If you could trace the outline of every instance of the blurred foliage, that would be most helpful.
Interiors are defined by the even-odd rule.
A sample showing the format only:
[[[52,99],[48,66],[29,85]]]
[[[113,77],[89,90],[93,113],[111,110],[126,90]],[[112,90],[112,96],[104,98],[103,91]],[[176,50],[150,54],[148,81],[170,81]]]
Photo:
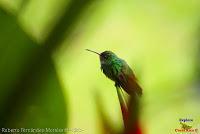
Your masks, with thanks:
[[[122,117],[116,91],[112,82],[103,76],[99,68],[99,58],[87,53],[84,49],[89,48],[100,52],[106,50],[111,50],[121,57],[126,60],[133,69],[144,90],[140,113],[142,126],[147,134],[165,134],[174,133],[174,129],[179,128],[179,118],[194,118],[193,127],[197,127],[200,123],[199,94],[199,85],[196,89],[194,83],[199,77],[199,52],[197,51],[199,47],[199,16],[200,1],[196,0],[188,1],[176,0],[161,1],[161,0],[150,1],[130,0],[123,1],[119,0],[97,1],[89,0],[62,0],[58,1],[54,0],[0,0],[1,9],[0,14],[0,74],[1,79],[0,84],[0,110],[1,126],[20,127],[58,127],[79,128],[83,129],[86,133],[97,134],[101,134],[101,120],[98,112],[102,112],[106,113],[106,117],[116,129],[122,128]],[[101,102],[101,110],[97,109],[93,92],[97,92]]]
[[[48,34],[48,37],[43,37],[44,42],[43,42],[41,47],[36,43],[37,39],[32,38],[32,39],[25,34],[18,25],[18,19],[14,16],[9,15],[5,12],[1,10],[0,14],[1,22],[1,36],[0,41],[2,54],[0,64],[1,62],[1,68],[0,68],[2,80],[0,86],[1,84],[1,95],[0,106],[2,110],[0,114],[1,118],[0,126],[7,128],[50,128],[65,128],[67,121],[66,101],[59,81],[57,77],[56,71],[53,64],[52,65],[51,53],[62,40],[62,36],[69,30],[79,14],[83,11],[84,7],[90,1],[75,1],[77,2],[71,1],[69,5],[69,9],[64,12],[62,17],[58,21],[53,23],[59,23],[55,25],[51,25],[52,29]],[[10,4],[5,1],[6,5]],[[24,3],[20,2],[25,7]],[[12,13],[13,9],[9,11]],[[11,5],[11,9],[13,8]]]
[[[62,89],[59,83],[55,69],[49,54],[44,48],[38,45],[27,36],[21,29],[18,25],[15,18],[0,10],[0,42],[1,46],[0,69],[0,110],[1,108],[0,115],[1,120],[0,123],[0,127],[11,128],[44,128],[48,127],[53,128],[60,127],[64,128],[66,125],[66,108],[65,97],[63,96]],[[59,120],[59,123],[54,121]]]

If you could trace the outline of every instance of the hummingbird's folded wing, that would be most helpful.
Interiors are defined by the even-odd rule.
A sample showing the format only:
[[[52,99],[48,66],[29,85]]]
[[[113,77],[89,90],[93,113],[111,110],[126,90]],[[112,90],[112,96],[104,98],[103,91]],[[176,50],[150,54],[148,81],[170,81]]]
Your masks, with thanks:
[[[129,66],[125,66],[127,67],[123,68],[121,72],[118,77],[118,83],[129,95],[137,93],[140,97],[142,94],[142,89],[138,83],[137,84],[137,80],[133,72]]]

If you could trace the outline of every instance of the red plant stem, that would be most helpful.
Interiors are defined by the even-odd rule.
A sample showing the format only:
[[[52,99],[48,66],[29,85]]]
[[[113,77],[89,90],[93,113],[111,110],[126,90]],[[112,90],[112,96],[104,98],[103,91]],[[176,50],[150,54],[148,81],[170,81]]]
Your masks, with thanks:
[[[138,116],[139,110],[138,112],[139,104],[139,100],[136,95],[131,95],[128,103],[128,107],[127,104],[127,102],[125,100],[122,92],[121,89],[116,87],[117,91],[118,97],[119,100],[122,113],[123,120],[124,124],[124,130],[123,134],[142,134],[142,130],[140,125],[138,117],[140,116]]]
[[[116,89],[117,89],[118,98],[120,103],[121,110],[124,124],[125,129],[127,126],[126,127],[128,120],[128,107],[123,95],[123,94],[120,88],[117,87]]]

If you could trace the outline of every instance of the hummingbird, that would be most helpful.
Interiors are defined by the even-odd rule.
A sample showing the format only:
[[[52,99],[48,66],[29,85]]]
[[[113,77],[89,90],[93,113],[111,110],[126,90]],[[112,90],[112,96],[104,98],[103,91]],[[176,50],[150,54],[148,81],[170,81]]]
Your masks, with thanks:
[[[89,49],[86,49],[86,50],[94,53],[98,55],[99,55],[101,67],[101,69],[106,76],[110,79],[115,82],[115,87],[117,88],[121,88],[130,95],[136,95],[141,96],[142,94],[142,89],[139,84],[138,85],[137,79],[129,65],[126,62],[126,61],[120,58],[114,53],[111,51],[105,51],[101,53],[99,53]]]

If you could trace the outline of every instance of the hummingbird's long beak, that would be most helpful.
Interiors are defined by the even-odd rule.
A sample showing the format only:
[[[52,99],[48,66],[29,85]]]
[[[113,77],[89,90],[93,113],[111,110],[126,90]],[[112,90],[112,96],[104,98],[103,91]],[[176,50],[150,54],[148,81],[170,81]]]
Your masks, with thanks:
[[[89,49],[84,49],[86,50],[97,54],[100,55],[100,54],[94,51]]]

